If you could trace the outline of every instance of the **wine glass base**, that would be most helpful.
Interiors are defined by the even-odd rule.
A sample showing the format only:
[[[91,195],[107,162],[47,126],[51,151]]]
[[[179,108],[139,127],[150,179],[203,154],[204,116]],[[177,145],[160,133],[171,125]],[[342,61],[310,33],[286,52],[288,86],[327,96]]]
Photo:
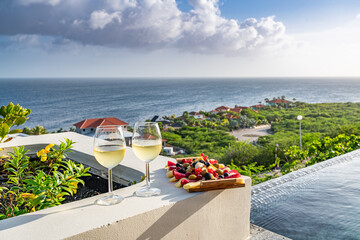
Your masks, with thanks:
[[[160,189],[156,188],[145,188],[141,189],[135,192],[135,195],[139,197],[148,197],[160,195],[161,191]]]
[[[105,206],[109,206],[117,204],[123,201],[125,199],[121,196],[117,195],[109,195],[111,196],[107,196],[96,200],[95,203],[95,204]]]

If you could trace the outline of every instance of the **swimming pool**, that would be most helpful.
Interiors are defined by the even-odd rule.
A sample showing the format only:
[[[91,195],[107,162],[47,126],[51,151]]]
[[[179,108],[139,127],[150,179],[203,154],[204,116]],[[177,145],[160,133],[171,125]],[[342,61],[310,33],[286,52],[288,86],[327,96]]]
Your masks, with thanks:
[[[267,182],[253,186],[252,194],[251,222],[257,225],[274,232],[293,239],[356,239],[360,240],[360,150],[355,151],[291,173],[279,178],[271,180]]]

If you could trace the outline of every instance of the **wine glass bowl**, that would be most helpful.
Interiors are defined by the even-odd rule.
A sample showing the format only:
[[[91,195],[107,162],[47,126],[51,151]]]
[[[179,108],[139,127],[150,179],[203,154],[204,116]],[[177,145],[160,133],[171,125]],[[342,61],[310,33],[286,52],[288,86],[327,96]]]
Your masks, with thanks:
[[[150,188],[150,176],[149,163],[155,159],[160,153],[162,148],[162,139],[160,130],[158,124],[154,122],[137,122],[134,127],[133,133],[132,144],[132,148],[134,153],[138,158],[146,163],[146,187],[135,192],[136,195],[142,197],[148,197],[158,195],[162,192],[157,188]]]
[[[121,126],[114,125],[98,126],[94,136],[93,148],[93,152],[96,159],[100,164],[108,169],[108,181],[109,195],[105,197],[98,199],[95,203],[99,205],[113,205],[119,203],[125,199],[121,196],[113,194],[112,175],[112,168],[120,164],[123,159],[125,155],[126,149],[126,145]]]

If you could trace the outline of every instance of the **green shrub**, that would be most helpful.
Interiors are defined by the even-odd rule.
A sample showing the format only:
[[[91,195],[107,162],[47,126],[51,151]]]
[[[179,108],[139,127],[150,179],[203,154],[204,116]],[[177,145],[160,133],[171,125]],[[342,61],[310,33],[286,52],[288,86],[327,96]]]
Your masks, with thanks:
[[[28,118],[27,116],[32,112],[30,111],[32,110],[21,107],[19,104],[15,105],[11,102],[6,106],[4,104],[0,109],[0,114],[3,118],[0,118],[0,143],[1,143],[10,139],[6,139],[7,135],[10,134],[19,133],[23,131],[20,129],[16,129],[10,130],[14,126],[18,126],[24,124]]]
[[[49,145],[44,149],[40,150],[37,154],[40,159],[32,161],[26,156],[27,150],[24,150],[24,146],[18,148],[14,148],[14,153],[10,154],[10,157],[6,158],[3,171],[8,172],[8,177],[7,184],[12,187],[6,188],[1,188],[0,215],[0,219],[7,218],[42,209],[62,204],[60,203],[65,200],[65,195],[72,195],[77,192],[78,184],[84,184],[84,181],[80,178],[84,176],[91,176],[87,173],[90,168],[84,168],[83,164],[78,164],[70,160],[66,160],[66,156],[73,144],[72,140],[66,139],[66,142],[63,142],[55,148],[53,143]]]

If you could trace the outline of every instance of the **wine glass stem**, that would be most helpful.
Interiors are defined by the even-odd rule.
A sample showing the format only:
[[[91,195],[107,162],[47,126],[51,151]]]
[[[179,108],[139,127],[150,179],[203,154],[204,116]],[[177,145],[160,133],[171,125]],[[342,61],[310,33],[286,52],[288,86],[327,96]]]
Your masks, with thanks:
[[[150,187],[150,174],[149,167],[149,163],[146,163],[146,184],[149,189]]]
[[[108,169],[108,187],[110,195],[114,194],[113,193],[113,184],[112,173],[112,169]]]

